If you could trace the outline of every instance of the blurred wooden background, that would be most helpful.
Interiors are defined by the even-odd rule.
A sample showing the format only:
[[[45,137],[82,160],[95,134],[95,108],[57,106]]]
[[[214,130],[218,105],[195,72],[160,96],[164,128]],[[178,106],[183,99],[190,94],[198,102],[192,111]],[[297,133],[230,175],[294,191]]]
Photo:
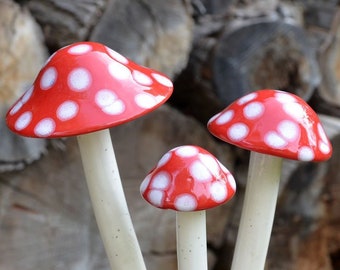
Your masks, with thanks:
[[[160,70],[172,78],[175,84],[175,91],[169,102],[151,114],[111,130],[115,150],[129,206],[147,265],[150,270],[176,270],[175,216],[173,212],[155,209],[146,204],[139,195],[140,182],[163,154],[177,145],[198,144],[214,154],[234,173],[238,186],[238,193],[230,203],[208,212],[208,234],[209,268],[213,270],[229,269],[241,209],[246,178],[249,153],[221,142],[211,136],[205,126],[208,119],[238,97],[255,90],[269,88],[285,90],[303,97],[318,113],[333,144],[334,154],[329,161],[322,163],[303,163],[285,160],[279,202],[266,267],[272,270],[340,270],[340,177],[338,169],[340,162],[340,14],[338,1],[332,0],[166,0],[73,0],[0,0],[0,189],[0,270],[104,270],[109,269],[92,211],[75,138],[56,140],[29,139],[16,136],[7,130],[4,119],[8,107],[27,89],[50,54],[62,46],[81,40],[89,40],[101,42],[140,64]]]

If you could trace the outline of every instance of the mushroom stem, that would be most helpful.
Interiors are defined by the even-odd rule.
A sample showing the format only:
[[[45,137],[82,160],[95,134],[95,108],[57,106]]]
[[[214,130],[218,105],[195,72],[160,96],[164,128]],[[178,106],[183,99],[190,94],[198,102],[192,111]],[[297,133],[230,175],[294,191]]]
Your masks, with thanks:
[[[135,269],[142,270],[146,269],[144,262],[131,219],[125,197],[116,161],[109,130],[107,129],[77,137],[86,179],[94,211],[98,226],[109,260],[112,269],[127,270]]]
[[[274,217],[278,194],[282,163],[282,158],[254,152],[251,152],[247,183],[241,217],[231,270],[238,270],[250,269],[255,270],[264,270],[266,257],[272,229]]]
[[[207,254],[206,231],[206,210],[201,211],[185,212],[176,212],[177,242],[177,248],[178,270],[186,270],[190,269],[201,270],[207,270]]]

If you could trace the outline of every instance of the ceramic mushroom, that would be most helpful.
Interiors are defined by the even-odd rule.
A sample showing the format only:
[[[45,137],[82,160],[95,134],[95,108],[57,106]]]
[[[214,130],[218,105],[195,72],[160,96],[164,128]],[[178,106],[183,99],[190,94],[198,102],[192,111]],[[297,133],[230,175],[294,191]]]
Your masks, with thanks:
[[[157,71],[140,66],[102,44],[93,42],[80,42],[62,48],[52,55],[40,72],[32,86],[8,111],[6,120],[9,128],[14,132],[24,136],[42,138],[54,138],[70,136],[77,136],[88,186],[97,222],[109,259],[112,269],[145,269],[144,263],[131,220],[122,187],[109,132],[109,128],[130,121],[155,109],[165,102],[171,94],[173,89],[172,82],[165,76]]]
[[[264,269],[267,252],[272,228],[278,193],[282,159],[285,158],[302,161],[323,161],[329,159],[332,153],[332,147],[316,114],[306,102],[297,96],[286,92],[275,90],[259,90],[242,97],[234,102],[224,110],[211,118],[208,124],[208,128],[211,133],[222,140],[237,146],[251,151],[250,163],[243,207],[232,266],[233,270],[251,269],[256,270]]]
[[[226,168],[212,155],[207,151],[197,146],[188,145],[175,148],[166,153],[160,160],[156,166],[146,177],[141,185],[141,193],[144,199],[152,205],[162,209],[171,209],[176,211],[177,245],[178,269],[183,270],[193,269],[198,270],[207,270],[206,223],[205,210],[212,208],[225,203],[233,197],[236,189],[234,178]]]

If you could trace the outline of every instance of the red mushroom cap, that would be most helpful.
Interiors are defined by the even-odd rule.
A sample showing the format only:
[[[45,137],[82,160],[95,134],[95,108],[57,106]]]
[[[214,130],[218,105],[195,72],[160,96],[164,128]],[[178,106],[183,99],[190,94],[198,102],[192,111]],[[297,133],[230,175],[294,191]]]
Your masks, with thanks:
[[[24,136],[35,137],[62,137],[83,134],[115,126],[139,117],[160,106],[170,97],[173,87],[172,82],[164,75],[154,70],[140,66],[102,44],[93,42],[80,42],[65,47],[59,50],[52,55],[40,72],[31,88],[11,107],[6,117],[8,127],[13,131]]]
[[[251,93],[237,100],[221,112],[211,118],[208,123],[208,128],[211,133],[222,140],[248,150],[295,160],[306,161],[321,161],[329,159],[332,153],[332,147],[328,139],[317,115],[309,105],[301,98],[293,94],[277,90],[260,90]]]
[[[235,192],[236,188],[235,180],[229,171],[211,154],[207,151],[197,146],[186,145],[178,147],[171,150],[164,155],[153,170],[147,176],[143,181],[140,188],[143,198],[155,207],[180,211],[195,211],[208,209],[223,204],[232,198]]]

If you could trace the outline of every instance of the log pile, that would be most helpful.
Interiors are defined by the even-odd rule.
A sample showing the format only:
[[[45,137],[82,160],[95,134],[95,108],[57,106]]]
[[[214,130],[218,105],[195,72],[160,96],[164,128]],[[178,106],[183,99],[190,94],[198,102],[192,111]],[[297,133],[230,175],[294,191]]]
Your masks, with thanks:
[[[250,1],[230,0],[167,0],[124,1],[112,0],[89,1],[43,0],[0,0],[0,35],[7,38],[0,39],[0,103],[1,107],[0,176],[0,269],[12,270],[55,269],[105,270],[109,268],[93,216],[75,139],[49,141],[22,139],[6,130],[4,116],[9,106],[28,86],[49,54],[67,44],[82,40],[89,40],[101,42],[140,64],[161,70],[174,80],[175,90],[168,104],[147,116],[111,131],[122,178],[132,216],[148,269],[176,270],[175,216],[173,212],[156,210],[140,199],[139,186],[142,179],[165,152],[178,145],[197,144],[215,154],[234,173],[239,191],[230,204],[208,212],[208,231],[209,269],[216,270],[229,269],[242,205],[248,162],[248,153],[217,141],[207,131],[205,126],[208,119],[238,97],[260,88],[274,88],[292,92],[304,98],[318,113],[333,144],[334,154],[328,162],[317,164],[285,161],[277,212],[267,262],[267,269],[276,270],[333,270],[340,268],[340,227],[339,204],[340,176],[338,170],[340,155],[340,78],[339,74],[340,12],[336,0],[312,1],[301,0],[295,1],[263,0]]]

